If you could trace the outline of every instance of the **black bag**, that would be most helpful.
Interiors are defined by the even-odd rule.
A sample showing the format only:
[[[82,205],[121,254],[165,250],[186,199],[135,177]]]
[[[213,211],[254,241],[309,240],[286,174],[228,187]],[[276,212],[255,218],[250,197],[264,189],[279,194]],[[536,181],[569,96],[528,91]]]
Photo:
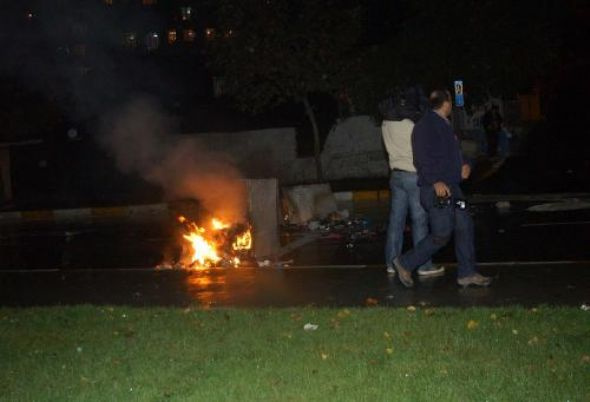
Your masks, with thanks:
[[[398,90],[388,97],[379,103],[379,109],[385,120],[398,120],[409,119],[415,122],[419,120],[428,108],[428,102],[420,87],[414,86],[402,90]]]

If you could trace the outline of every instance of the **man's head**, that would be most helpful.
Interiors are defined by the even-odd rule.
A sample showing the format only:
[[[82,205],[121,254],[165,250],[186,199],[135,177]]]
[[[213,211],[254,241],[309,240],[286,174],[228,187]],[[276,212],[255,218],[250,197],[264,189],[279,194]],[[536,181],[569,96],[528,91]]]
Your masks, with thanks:
[[[444,89],[435,89],[430,93],[429,100],[430,104],[434,111],[445,117],[451,116],[452,108],[452,102],[451,95],[449,91]]]

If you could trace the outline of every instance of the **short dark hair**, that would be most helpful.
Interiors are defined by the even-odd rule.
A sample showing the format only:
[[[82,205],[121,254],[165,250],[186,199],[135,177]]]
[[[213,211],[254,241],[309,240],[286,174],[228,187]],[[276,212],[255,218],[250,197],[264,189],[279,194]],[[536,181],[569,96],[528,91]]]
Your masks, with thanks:
[[[435,89],[430,93],[429,100],[431,107],[435,110],[436,110],[442,107],[443,103],[446,101],[450,102],[451,100],[451,95],[449,91],[445,89]]]

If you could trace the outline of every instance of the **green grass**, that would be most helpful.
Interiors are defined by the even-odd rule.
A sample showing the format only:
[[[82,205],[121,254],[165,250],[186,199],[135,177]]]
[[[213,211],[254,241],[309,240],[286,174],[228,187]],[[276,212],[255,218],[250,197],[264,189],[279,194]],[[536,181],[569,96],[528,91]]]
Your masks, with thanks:
[[[52,400],[57,401],[187,400],[192,401],[259,400],[460,401],[590,401],[590,313],[575,308],[429,309],[418,308],[414,311],[388,308],[326,309],[311,308],[285,309],[215,310],[81,306],[21,309],[0,309],[0,401]],[[305,332],[302,327],[308,322],[320,325],[316,331]]]

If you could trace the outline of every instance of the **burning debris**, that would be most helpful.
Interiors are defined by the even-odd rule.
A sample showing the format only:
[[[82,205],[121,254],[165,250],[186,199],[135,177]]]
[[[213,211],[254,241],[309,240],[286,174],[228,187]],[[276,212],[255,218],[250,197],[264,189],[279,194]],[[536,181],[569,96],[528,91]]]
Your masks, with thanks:
[[[215,267],[224,267],[257,266],[252,250],[253,239],[250,226],[245,224],[230,224],[213,217],[207,225],[201,226],[183,216],[179,216],[178,221],[182,235],[182,244],[178,259],[174,264],[163,264],[160,268],[204,269]]]

